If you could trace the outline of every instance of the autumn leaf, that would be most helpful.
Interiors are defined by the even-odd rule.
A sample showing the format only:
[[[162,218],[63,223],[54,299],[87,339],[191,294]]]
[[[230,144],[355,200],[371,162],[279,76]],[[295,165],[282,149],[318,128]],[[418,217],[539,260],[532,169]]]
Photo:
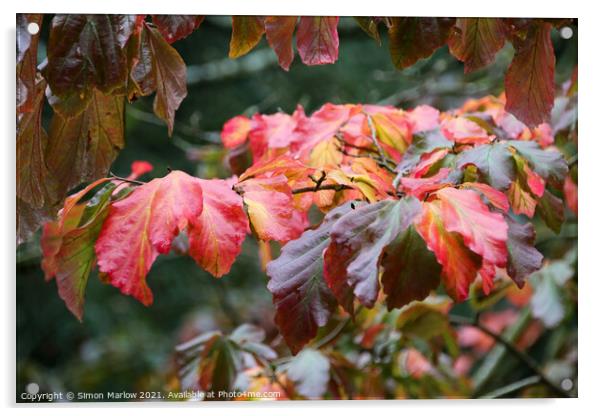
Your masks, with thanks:
[[[411,144],[403,155],[403,156],[395,171],[400,173],[400,175],[406,175],[416,167],[424,154],[431,153],[437,150],[444,149],[452,149],[453,143],[442,135],[441,129],[437,129],[431,130],[417,134],[414,137]]]
[[[53,94],[72,104],[60,107],[63,111],[63,116],[70,117],[75,116],[85,110],[95,88],[107,95],[124,86],[127,76],[126,58],[123,48],[134,28],[135,20],[128,15],[84,14],[60,15],[53,17],[48,44],[48,65],[46,65],[44,75]]]
[[[456,118],[446,119],[441,124],[441,130],[446,137],[451,141],[462,144],[485,144],[491,142],[495,136],[489,135],[488,132],[474,121],[464,117],[454,117]]]
[[[469,190],[461,190],[448,187],[437,191],[444,223],[447,230],[451,232],[457,232],[462,236],[467,247],[482,257],[484,262],[490,263],[498,267],[505,267],[507,260],[507,250],[506,246],[508,226],[500,213],[491,212],[481,200],[476,192]]]
[[[268,264],[267,273],[270,278],[267,289],[272,293],[276,310],[275,322],[294,355],[310,340],[316,336],[318,328],[327,324],[328,320],[336,305],[336,300],[324,281],[323,274],[323,253],[330,243],[330,232],[334,224],[345,214],[352,210],[349,203],[336,208],[327,214],[318,228],[314,230],[307,230],[297,239],[289,242],[284,246],[279,257]]]
[[[529,126],[534,127],[549,120],[554,101],[555,87],[554,79],[555,59],[554,50],[551,38],[551,24],[543,22],[537,22],[529,27],[524,37],[516,36],[512,41],[516,53],[505,76],[506,104],[506,110],[514,115],[520,120]]]
[[[203,191],[203,209],[199,217],[192,221],[188,233],[190,244],[189,254],[194,258],[201,267],[216,277],[220,277],[228,273],[231,267],[242,248],[242,244],[249,229],[248,219],[244,210],[242,199],[237,193],[232,190],[232,181],[226,180],[212,179],[214,180],[199,180]]]
[[[193,31],[197,29],[204,19],[204,16],[192,15],[152,15],[152,21],[168,43],[172,43],[178,40],[185,38],[190,35]]]
[[[487,202],[488,202],[495,207],[506,213],[509,211],[510,205],[507,196],[502,192],[486,184],[481,183],[477,182],[465,182],[460,186],[464,189],[471,189],[476,191],[486,198]]]
[[[22,114],[18,122],[16,149],[17,172],[16,183],[16,196],[36,210],[46,204],[56,202],[58,198],[55,178],[48,169],[45,154],[48,140],[47,135],[42,126],[42,115],[46,82],[41,77],[35,85],[36,90],[31,105],[33,111]]]
[[[347,284],[362,304],[368,307],[373,307],[379,291],[379,263],[384,249],[395,240],[400,233],[406,230],[420,210],[420,203],[415,199],[410,197],[398,201],[394,200],[385,200],[372,204],[367,204],[355,209],[340,219],[333,227],[331,233],[331,242],[324,257],[330,261],[325,261],[325,279],[331,289],[343,282]],[[338,291],[333,289],[336,296]]]
[[[434,201],[423,204],[423,209],[415,224],[416,230],[424,240],[429,250],[433,252],[438,262],[442,267],[442,279],[447,292],[455,301],[462,301],[467,298],[470,285],[475,279],[482,264],[481,258],[469,249],[465,244],[461,235],[455,232],[449,231],[444,223],[443,215],[440,201]]]
[[[99,190],[90,201],[85,204],[75,205],[91,189],[106,181],[101,179],[68,199],[57,221],[44,224],[41,242],[43,256],[42,266],[47,280],[55,277],[59,295],[71,312],[81,321],[83,317],[84,298],[89,275],[95,264],[96,258],[94,250],[94,244],[100,232],[103,222],[106,217],[111,196],[116,184],[110,183]]]
[[[441,168],[437,173],[429,177],[414,178],[410,177],[402,177],[400,182],[403,190],[408,194],[420,199],[424,199],[426,195],[453,184],[453,179],[451,176],[452,171],[448,168]]]
[[[302,61],[305,65],[312,65],[333,64],[338,58],[339,40],[337,28],[339,17],[307,16],[302,16],[299,21],[297,29],[297,48]]]
[[[524,141],[514,140],[507,143],[519,152],[519,154],[528,160],[534,172],[541,176],[544,180],[549,181],[557,186],[561,186],[568,171],[568,165],[562,154],[553,148],[542,149],[536,142],[530,141]]]
[[[292,207],[293,196],[285,175],[280,174],[269,178],[254,178],[243,181],[236,185],[236,189],[242,194],[251,224],[260,240],[272,240],[283,242],[295,239],[300,236],[305,227],[302,215]]]
[[[506,31],[502,19],[496,18],[458,18],[456,24],[448,42],[451,54],[464,63],[465,74],[488,65],[494,61],[496,53],[504,46],[506,38]]]
[[[133,77],[136,83],[150,85],[157,90],[153,105],[153,109],[156,115],[167,123],[169,137],[173,132],[175,112],[187,94],[186,77],[186,67],[184,61],[175,49],[164,39],[159,30],[146,23],[141,35],[140,54],[137,63],[132,70]]]
[[[99,270],[107,275],[108,281],[127,295],[133,296],[145,305],[150,305],[153,300],[152,293],[146,282],[146,276],[157,256],[169,252],[173,239],[190,224],[194,222],[202,212],[203,204],[202,182],[180,171],[173,171],[163,178],[155,179],[138,187],[126,198],[111,205],[109,212],[95,246]]]
[[[542,254],[534,247],[535,237],[535,229],[533,225],[529,223],[522,224],[510,217],[506,217],[508,225],[508,239],[507,243],[508,255],[508,262],[507,267],[508,273],[518,287],[522,288],[527,277],[541,267],[543,259]]]
[[[106,176],[111,165],[118,153],[124,146],[124,96],[118,96],[106,95],[96,89],[92,94],[88,107],[76,117],[64,118],[59,114],[55,114],[51,122],[48,147],[46,151],[46,157],[49,170],[58,182],[58,193],[63,196],[67,191],[84,182],[91,181]]]
[[[427,297],[431,291],[437,289],[440,283],[441,267],[432,252],[428,250],[422,238],[411,225],[393,241],[385,250],[382,263],[384,269],[381,280],[384,292],[387,296],[386,303],[389,310],[401,307],[415,300],[420,301]]]
[[[267,41],[276,54],[278,58],[279,65],[285,70],[288,71],[294,58],[293,41],[293,34],[297,23],[298,17],[296,16],[269,16],[265,18],[265,29]]]
[[[244,116],[235,116],[226,122],[223,127],[221,134],[221,139],[224,146],[229,149],[235,148],[245,143],[252,128],[252,121],[248,118]]]
[[[412,65],[420,59],[427,58],[437,49],[445,44],[455,20],[450,18],[404,17],[391,18],[392,24],[388,31],[389,37],[389,51],[394,64],[397,69],[403,69]]]
[[[362,30],[376,41],[377,41],[380,46],[381,43],[380,34],[378,29],[378,20],[372,17],[362,16],[354,16],[355,20]]]
[[[246,54],[258,44],[264,34],[265,30],[262,17],[256,16],[232,16],[232,34],[230,42],[229,58],[237,58]]]
[[[27,113],[33,111],[35,107],[37,66],[38,44],[41,31],[34,35],[30,34],[28,30],[29,23],[36,23],[40,28],[42,23],[42,14],[23,14],[19,13],[17,15],[16,38],[17,56],[16,75],[16,102],[17,114]]]
[[[523,214],[530,218],[533,217],[538,202],[521,180],[516,180],[512,182],[508,191],[509,200],[512,207],[513,212],[518,215]]]

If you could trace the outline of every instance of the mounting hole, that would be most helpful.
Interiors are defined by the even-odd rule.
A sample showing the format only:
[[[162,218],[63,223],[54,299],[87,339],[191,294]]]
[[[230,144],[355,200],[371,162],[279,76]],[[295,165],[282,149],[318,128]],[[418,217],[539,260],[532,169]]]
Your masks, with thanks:
[[[34,22],[32,22],[28,24],[27,29],[28,33],[32,35],[36,35],[39,32],[40,28],[38,24]]]
[[[567,378],[566,378],[561,381],[561,388],[566,391],[570,391],[573,387],[573,383],[571,379]]]
[[[567,26],[560,28],[560,35],[563,39],[567,40],[572,38],[573,34],[573,31],[571,27]]]

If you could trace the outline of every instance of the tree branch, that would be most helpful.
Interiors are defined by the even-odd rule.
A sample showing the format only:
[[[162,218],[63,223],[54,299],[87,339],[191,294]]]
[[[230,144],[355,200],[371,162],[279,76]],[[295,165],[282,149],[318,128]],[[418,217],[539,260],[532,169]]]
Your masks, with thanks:
[[[349,189],[354,189],[346,185],[340,184],[327,184],[323,185],[315,186],[300,188],[292,190],[292,194],[299,194],[309,192],[316,192],[324,190],[330,190],[339,191]]]
[[[497,343],[502,345],[513,355],[526,366],[532,372],[540,378],[541,382],[547,386],[559,396],[566,398],[571,398],[571,396],[565,391],[559,387],[547,377],[539,367],[538,363],[531,357],[519,349],[512,343],[499,334],[491,330],[482,324],[478,319],[474,320],[460,316],[450,315],[449,320],[452,324],[466,325],[474,327],[494,339]]]

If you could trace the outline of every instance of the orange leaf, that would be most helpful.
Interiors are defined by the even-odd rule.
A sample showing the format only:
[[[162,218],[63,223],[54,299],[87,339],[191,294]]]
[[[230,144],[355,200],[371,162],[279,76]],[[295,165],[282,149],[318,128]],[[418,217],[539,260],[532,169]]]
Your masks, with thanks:
[[[252,178],[240,183],[235,187],[243,194],[243,198],[253,228],[261,240],[273,240],[284,242],[294,239],[300,236],[306,225],[306,220],[301,213],[293,208],[293,198],[291,190],[284,175],[278,175],[267,178]]]

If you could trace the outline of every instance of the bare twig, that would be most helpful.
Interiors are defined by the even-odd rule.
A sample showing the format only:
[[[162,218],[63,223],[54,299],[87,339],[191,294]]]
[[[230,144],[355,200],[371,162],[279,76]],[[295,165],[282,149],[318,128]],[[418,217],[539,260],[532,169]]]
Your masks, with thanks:
[[[143,185],[146,183],[145,182],[134,180],[126,178],[120,177],[116,175],[111,172],[109,172],[110,177],[112,180],[116,180],[132,184],[137,185]]]

